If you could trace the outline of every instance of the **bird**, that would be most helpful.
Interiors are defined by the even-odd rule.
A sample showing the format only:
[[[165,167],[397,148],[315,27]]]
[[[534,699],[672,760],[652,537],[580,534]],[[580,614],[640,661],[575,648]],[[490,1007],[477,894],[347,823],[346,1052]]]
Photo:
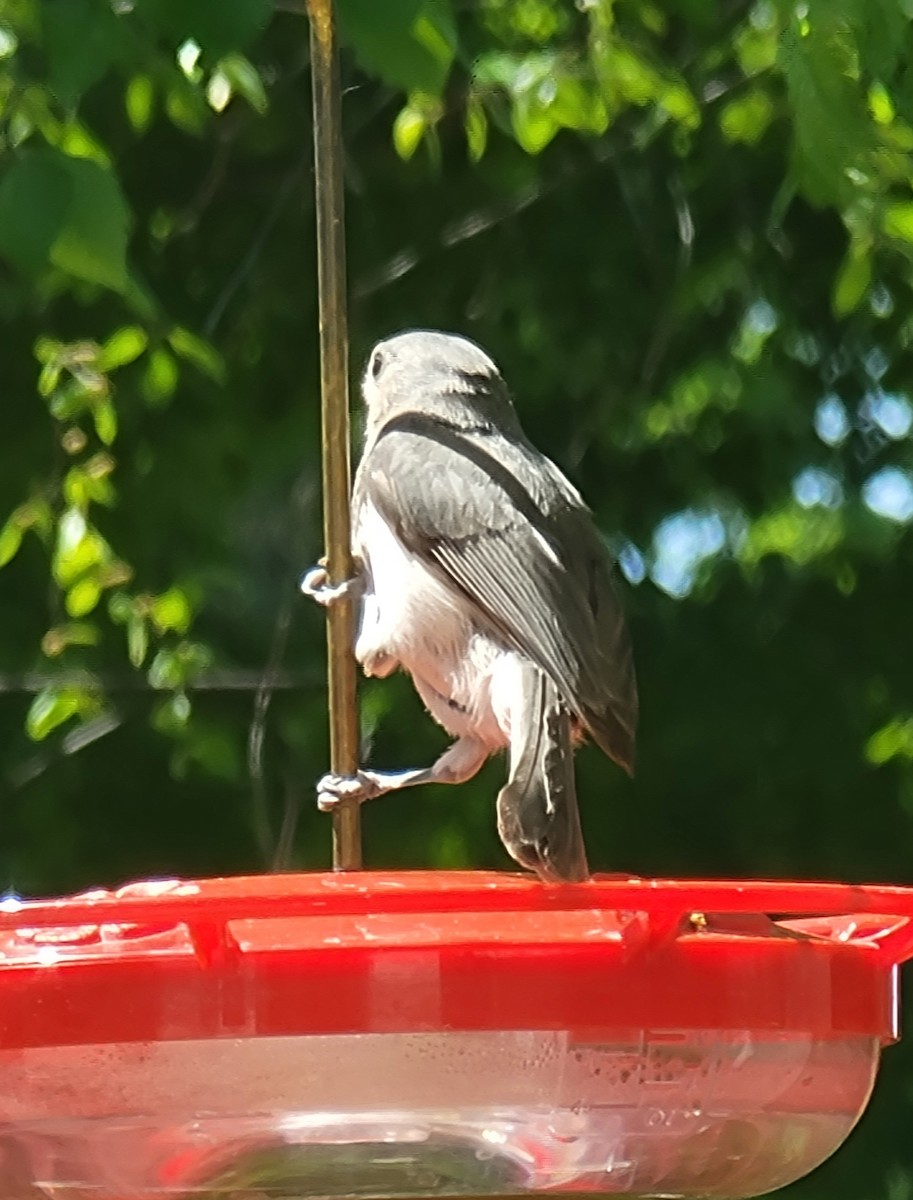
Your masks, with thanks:
[[[435,330],[413,328],[379,341],[370,353],[362,380],[365,417],[363,448],[352,489],[353,579],[332,586],[322,565],[305,573],[301,589],[326,606],[346,594],[359,602],[354,654],[366,677],[385,678],[398,668],[407,672],[430,715],[455,739],[431,767],[393,771],[361,770],[351,777],[327,774],[318,782],[318,805],[327,812],[343,800],[362,801],[423,783],[465,783],[494,753],[508,751],[508,779],[496,798],[497,827],[502,843],[513,860],[551,884],[585,882],[590,876],[575,790],[574,749],[588,736],[629,774],[633,774],[638,698],[631,642],[613,577],[614,562],[590,510],[561,470],[527,440],[502,373],[485,351],[467,337]]]

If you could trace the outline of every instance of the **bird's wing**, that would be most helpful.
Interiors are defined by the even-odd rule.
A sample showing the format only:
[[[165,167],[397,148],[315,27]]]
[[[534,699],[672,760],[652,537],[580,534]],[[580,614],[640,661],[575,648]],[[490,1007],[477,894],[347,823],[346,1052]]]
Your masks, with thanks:
[[[371,502],[403,545],[464,596],[481,620],[543,670],[611,756],[630,769],[633,746],[599,737],[599,713],[626,708],[625,694],[615,695],[617,673],[624,687],[625,664],[617,661],[615,644],[599,647],[600,634],[604,636],[605,614],[594,610],[589,593],[608,571],[607,557],[585,509],[573,512],[553,481],[530,467],[530,458],[521,450],[515,456],[509,444],[455,429],[437,420],[414,413],[390,423],[369,450],[358,471],[356,503]],[[580,568],[588,544],[595,557],[589,579]],[[569,534],[577,539],[569,552],[574,568],[567,570],[563,544]],[[622,613],[610,592],[617,624],[624,629]]]

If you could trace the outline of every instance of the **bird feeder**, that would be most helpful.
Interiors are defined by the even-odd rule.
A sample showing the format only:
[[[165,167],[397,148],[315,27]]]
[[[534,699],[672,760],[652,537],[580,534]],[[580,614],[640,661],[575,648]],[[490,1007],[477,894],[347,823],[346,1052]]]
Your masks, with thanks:
[[[492,1196],[563,1192],[675,1197],[749,1197],[786,1185],[826,1159],[849,1134],[869,1099],[882,1047],[897,1038],[897,965],[913,953],[913,890],[786,883],[697,883],[609,879],[560,888],[500,873],[324,874],[142,883],[53,902],[5,903],[0,920],[0,1197],[193,1198]]]

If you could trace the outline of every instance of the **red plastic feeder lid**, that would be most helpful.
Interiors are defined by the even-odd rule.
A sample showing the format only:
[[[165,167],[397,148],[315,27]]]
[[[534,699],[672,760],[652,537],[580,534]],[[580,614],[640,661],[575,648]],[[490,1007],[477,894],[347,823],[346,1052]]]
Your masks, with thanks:
[[[7,902],[0,907],[0,1047],[307,1034],[509,1030],[567,1030],[586,1041],[620,1029],[804,1031],[817,1037],[859,1034],[896,1038],[896,966],[913,954],[913,889],[830,884],[706,882],[598,879],[582,885],[546,886],[528,877],[489,873],[419,872],[287,875],[195,881],[155,881],[48,902]]]

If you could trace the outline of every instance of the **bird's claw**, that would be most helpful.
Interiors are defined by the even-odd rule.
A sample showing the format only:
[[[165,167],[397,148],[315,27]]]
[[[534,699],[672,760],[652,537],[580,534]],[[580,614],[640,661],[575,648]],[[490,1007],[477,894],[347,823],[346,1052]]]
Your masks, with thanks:
[[[379,795],[381,790],[376,781],[367,773],[358,771],[354,776],[344,776],[333,773],[325,774],[317,784],[317,798],[318,808],[323,812],[331,812],[342,802],[362,803]]]
[[[306,571],[300,583],[300,588],[303,593],[325,607],[344,598],[353,598],[360,593],[362,586],[362,577],[357,575],[336,585],[330,584],[327,569],[320,564]]]

